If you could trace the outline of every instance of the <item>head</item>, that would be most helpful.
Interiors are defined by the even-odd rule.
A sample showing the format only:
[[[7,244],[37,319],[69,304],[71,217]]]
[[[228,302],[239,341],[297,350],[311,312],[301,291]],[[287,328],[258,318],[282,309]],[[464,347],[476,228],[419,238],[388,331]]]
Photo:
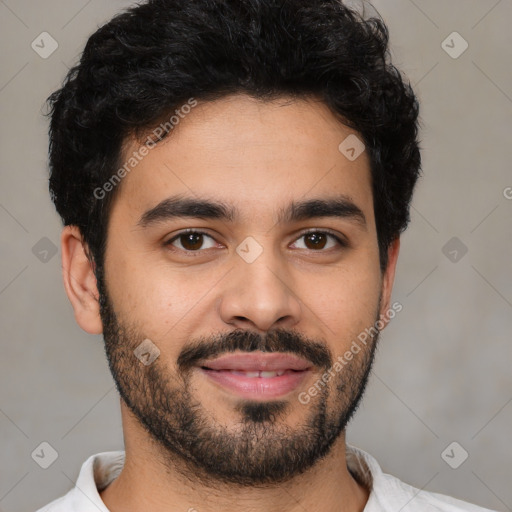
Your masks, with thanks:
[[[380,329],[387,321],[400,235],[409,222],[409,204],[421,165],[417,138],[418,104],[412,90],[389,60],[387,28],[379,18],[365,20],[336,0],[319,2],[263,0],[151,0],[116,16],[89,38],[79,64],[70,71],[61,89],[50,96],[50,193],[65,226],[62,237],[64,282],[80,326],[89,333],[103,333],[108,361],[124,405],[163,452],[162,461],[179,460],[190,474],[246,485],[283,481],[308,469],[329,452],[359,404],[369,374]],[[285,394],[251,396],[237,394],[213,378],[207,363],[225,354],[287,353],[308,363],[299,383]],[[380,321],[352,359],[340,360],[359,336]],[[298,398],[314,386],[307,401]]]

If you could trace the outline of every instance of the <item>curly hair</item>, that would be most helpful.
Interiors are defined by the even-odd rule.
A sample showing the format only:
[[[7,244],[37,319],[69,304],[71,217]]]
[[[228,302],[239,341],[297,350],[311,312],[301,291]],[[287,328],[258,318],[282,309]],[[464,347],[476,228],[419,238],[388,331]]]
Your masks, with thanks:
[[[149,0],[119,13],[90,36],[78,64],[70,70],[60,89],[49,96],[50,136],[49,157],[51,198],[65,225],[78,225],[98,276],[101,272],[106,242],[109,211],[119,186],[100,200],[94,192],[113,176],[121,161],[123,144],[129,136],[139,136],[192,97],[209,102],[234,93],[245,93],[262,100],[284,97],[301,98],[311,96],[320,98],[340,121],[358,132],[365,143],[370,160],[374,209],[382,271],[387,266],[387,247],[408,226],[410,200],[422,165],[417,137],[419,105],[411,86],[390,61],[388,29],[380,17],[366,19],[337,0]]]

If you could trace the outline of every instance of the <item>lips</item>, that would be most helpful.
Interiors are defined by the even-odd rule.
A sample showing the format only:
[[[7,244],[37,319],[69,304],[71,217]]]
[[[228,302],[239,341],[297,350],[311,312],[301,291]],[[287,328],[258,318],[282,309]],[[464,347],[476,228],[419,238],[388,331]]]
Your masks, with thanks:
[[[225,370],[229,370],[241,372],[286,372],[287,370],[302,371],[310,369],[312,365],[304,359],[292,355],[281,353],[260,354],[252,353],[247,354],[231,354],[219,357],[218,359],[204,361],[201,365],[203,368],[220,371]]]
[[[296,370],[290,370],[268,371],[253,371],[231,370],[212,370],[215,371],[229,371],[231,374],[236,375],[244,376],[250,378],[258,378],[256,377],[265,378],[271,378],[281,376],[287,373],[291,372]]]
[[[280,353],[264,354],[249,353],[251,354],[231,354],[212,360],[207,360],[200,364],[201,372],[212,382],[223,389],[242,397],[256,399],[263,399],[276,398],[287,394],[294,390],[302,383],[312,366],[308,361],[292,355]]]

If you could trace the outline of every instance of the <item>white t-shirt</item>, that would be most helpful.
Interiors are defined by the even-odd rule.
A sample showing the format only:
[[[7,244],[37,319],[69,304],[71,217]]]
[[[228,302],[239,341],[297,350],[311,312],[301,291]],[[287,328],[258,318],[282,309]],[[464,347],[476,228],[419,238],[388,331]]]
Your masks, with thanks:
[[[364,512],[496,512],[489,509],[470,504],[444,495],[419,490],[382,471],[376,460],[365,452],[352,446],[347,446],[347,465],[351,473],[371,490]],[[104,489],[117,477],[123,468],[125,457],[125,451],[113,451],[99,453],[91,456],[83,464],[75,486],[64,496],[52,502],[35,512],[109,512],[98,493]]]

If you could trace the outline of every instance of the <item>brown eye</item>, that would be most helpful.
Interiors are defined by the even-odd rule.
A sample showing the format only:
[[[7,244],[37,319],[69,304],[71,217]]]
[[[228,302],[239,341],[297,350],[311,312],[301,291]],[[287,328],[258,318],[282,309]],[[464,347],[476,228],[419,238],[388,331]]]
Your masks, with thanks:
[[[187,250],[195,250],[200,249],[203,243],[203,235],[199,233],[190,233],[186,234],[180,235],[179,239],[183,247]]]
[[[304,240],[303,247],[299,247],[297,248],[321,252],[324,250],[333,248],[337,245],[341,247],[346,247],[347,245],[342,239],[332,233],[321,231],[310,231],[301,235],[297,240]],[[330,242],[331,239],[334,242]]]
[[[327,237],[325,233],[310,233],[303,236],[306,241],[305,245],[310,249],[323,249],[327,242]]]
[[[189,231],[180,233],[168,241],[165,245],[174,247],[181,250],[191,252],[198,252],[202,249],[214,247],[214,243],[213,238],[209,235],[200,231],[194,231]],[[205,243],[207,239],[211,240],[210,246],[204,247]]]

